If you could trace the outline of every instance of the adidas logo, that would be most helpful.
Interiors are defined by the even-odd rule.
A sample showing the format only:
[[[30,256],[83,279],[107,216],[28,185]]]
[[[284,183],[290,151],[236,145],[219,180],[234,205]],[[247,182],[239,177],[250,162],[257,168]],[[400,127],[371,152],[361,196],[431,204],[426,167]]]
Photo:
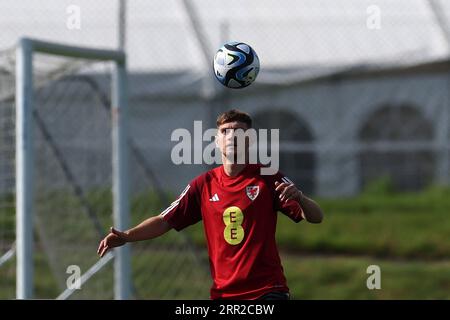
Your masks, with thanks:
[[[209,200],[210,201],[215,202],[219,201],[219,198],[216,192]]]

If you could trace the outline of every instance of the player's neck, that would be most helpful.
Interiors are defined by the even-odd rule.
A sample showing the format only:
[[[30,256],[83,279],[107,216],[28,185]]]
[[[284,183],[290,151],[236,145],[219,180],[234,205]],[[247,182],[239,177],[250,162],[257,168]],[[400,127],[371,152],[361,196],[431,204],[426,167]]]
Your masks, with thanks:
[[[224,172],[225,172],[227,176],[234,177],[240,174],[244,169],[247,165],[248,164],[241,164],[229,163],[225,163],[223,164]]]

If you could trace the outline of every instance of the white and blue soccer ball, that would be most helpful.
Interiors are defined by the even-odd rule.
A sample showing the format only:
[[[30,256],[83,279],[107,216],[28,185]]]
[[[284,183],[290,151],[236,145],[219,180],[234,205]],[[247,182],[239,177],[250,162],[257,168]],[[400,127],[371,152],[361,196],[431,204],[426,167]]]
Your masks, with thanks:
[[[260,66],[259,59],[255,51],[247,44],[240,42],[230,42],[223,45],[217,52],[214,57],[213,65],[214,69],[214,73],[219,82],[225,86],[231,88],[243,88],[248,86],[254,82],[259,72]]]

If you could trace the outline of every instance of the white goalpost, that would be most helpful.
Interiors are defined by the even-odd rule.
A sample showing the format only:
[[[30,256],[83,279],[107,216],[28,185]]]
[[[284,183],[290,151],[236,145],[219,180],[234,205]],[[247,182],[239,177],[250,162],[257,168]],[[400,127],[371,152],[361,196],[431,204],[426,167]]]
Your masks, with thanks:
[[[73,58],[92,60],[111,61],[114,65],[114,70],[112,75],[111,118],[112,162],[112,184],[113,194],[112,198],[114,225],[119,229],[123,230],[129,227],[128,145],[127,116],[127,81],[126,58],[124,53],[120,51],[94,49],[64,45],[24,38],[22,38],[17,48],[16,55],[16,219],[16,299],[33,299],[33,276],[34,272],[33,257],[34,185],[35,150],[33,143],[34,120],[33,113],[33,57],[35,53]],[[114,298],[119,299],[129,299],[131,295],[131,283],[130,250],[128,245],[115,250],[114,259]]]

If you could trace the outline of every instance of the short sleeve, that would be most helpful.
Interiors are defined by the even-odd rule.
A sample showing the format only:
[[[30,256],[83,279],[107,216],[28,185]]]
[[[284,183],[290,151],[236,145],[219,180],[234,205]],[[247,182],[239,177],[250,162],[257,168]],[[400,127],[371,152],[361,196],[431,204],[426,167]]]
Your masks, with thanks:
[[[283,183],[293,183],[288,177],[284,176],[281,172],[277,172],[277,173],[269,177],[268,182],[271,189],[273,193],[274,199],[274,204],[275,210],[280,211],[291,219],[297,223],[303,220],[303,210],[301,206],[298,202],[294,200],[290,200],[281,202],[279,196],[280,193],[274,190],[276,189],[275,182]]]
[[[167,208],[160,214],[167,223],[173,228],[178,231],[183,229],[202,220],[200,201],[200,190],[198,180],[197,178],[189,183],[183,191],[175,201]]]

